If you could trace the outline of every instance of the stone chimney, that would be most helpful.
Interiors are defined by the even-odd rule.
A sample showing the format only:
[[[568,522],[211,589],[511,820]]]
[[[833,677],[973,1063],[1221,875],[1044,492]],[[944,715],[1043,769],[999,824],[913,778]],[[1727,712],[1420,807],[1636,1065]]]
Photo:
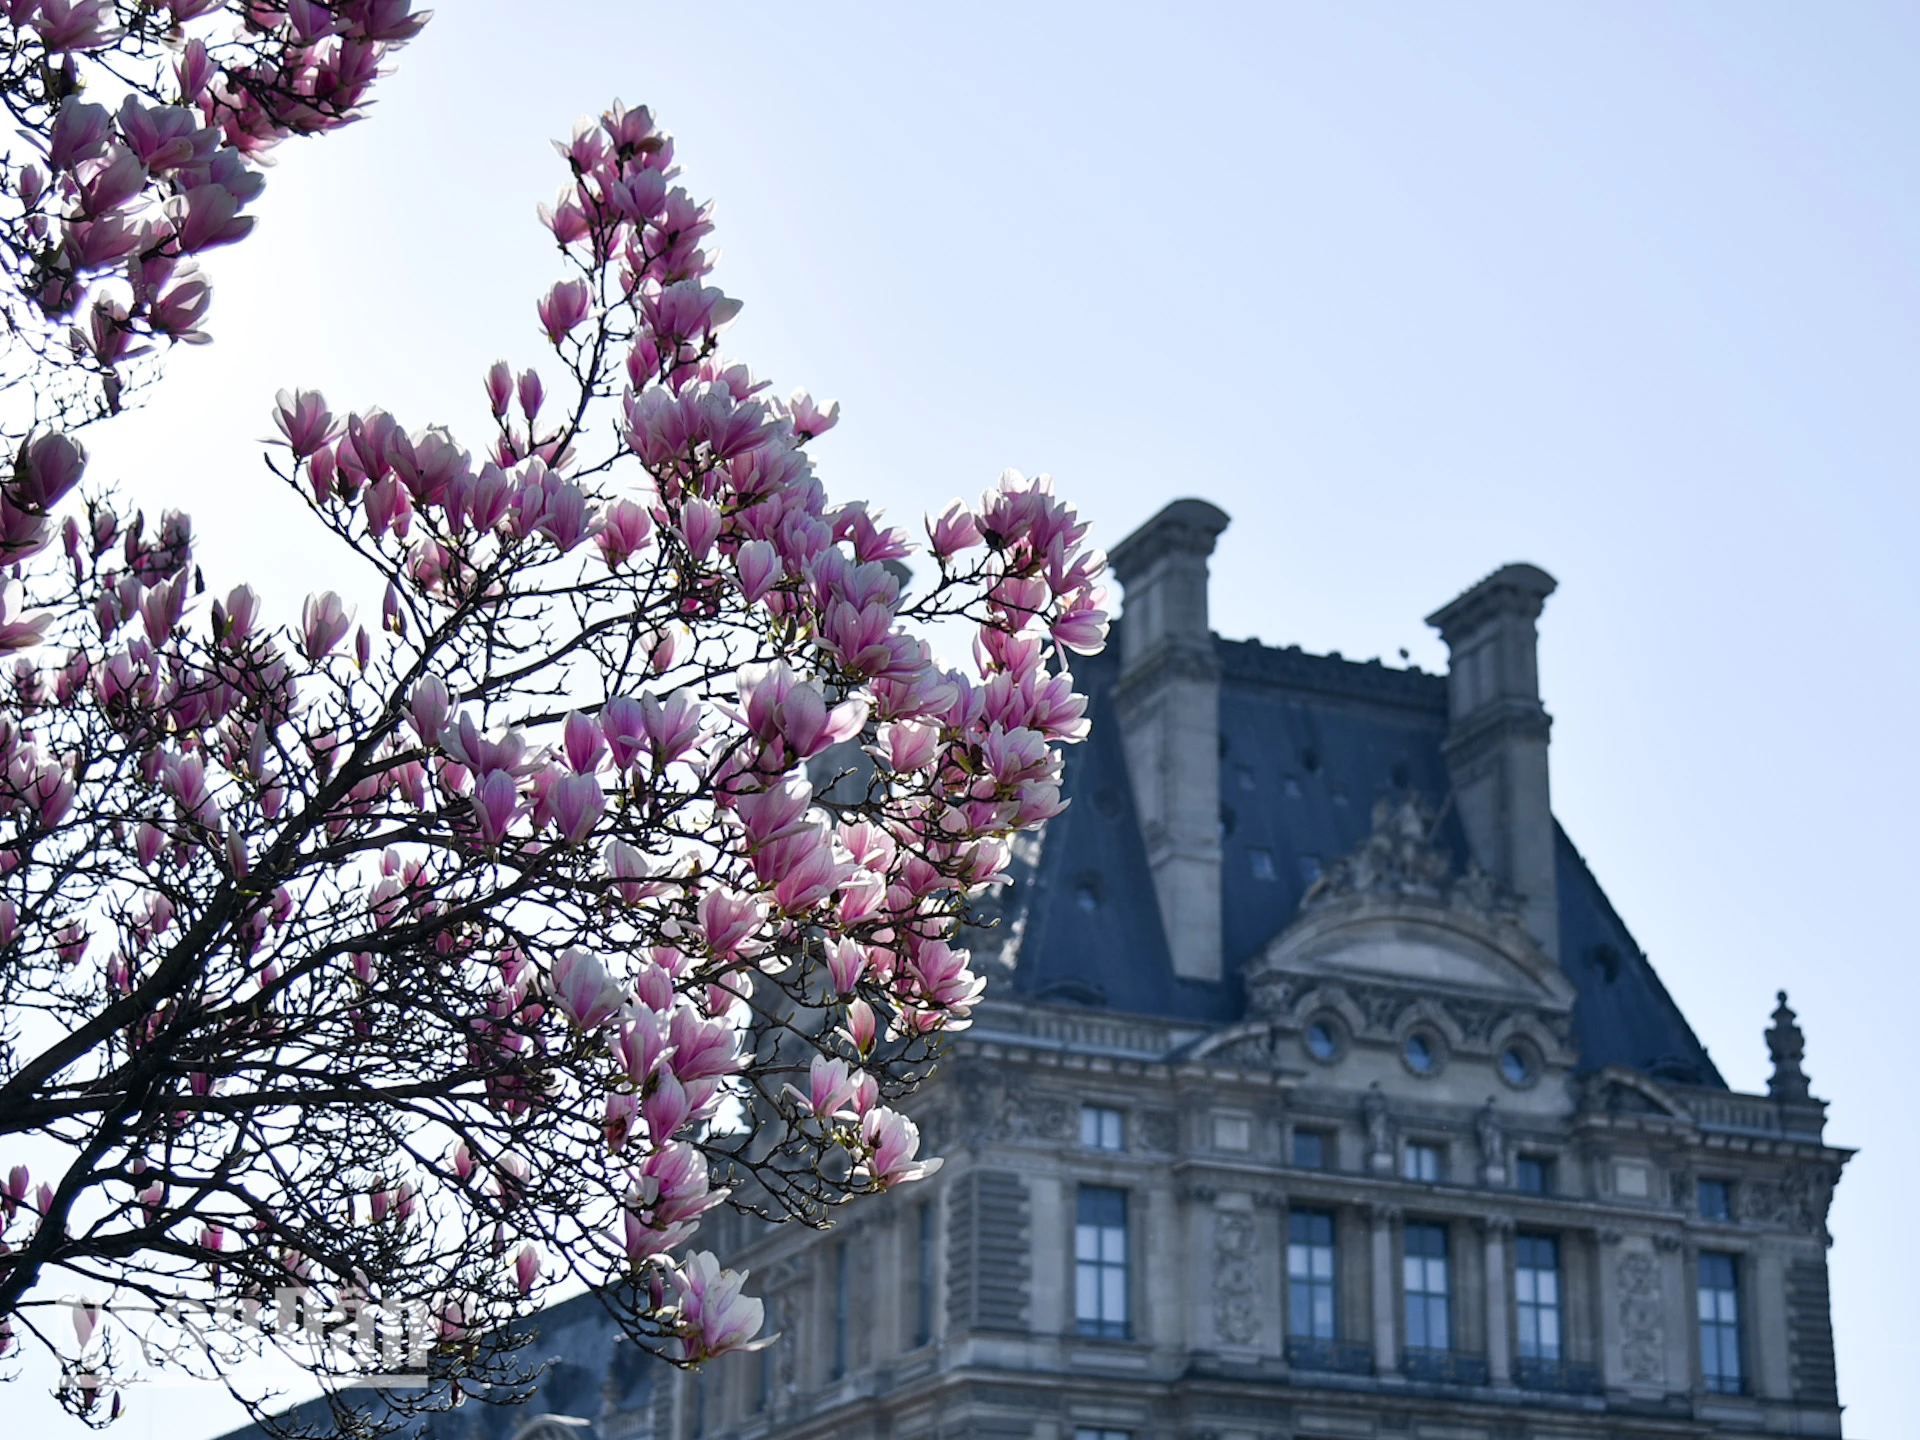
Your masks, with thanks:
[[[1222,905],[1219,758],[1219,667],[1208,622],[1208,558],[1230,517],[1206,501],[1188,498],[1171,503],[1112,550],[1110,563],[1125,592],[1121,639],[1121,677],[1114,696],[1136,807],[1174,968],[1183,978],[1217,982],[1222,976]]]
[[[1510,564],[1492,574],[1426,619],[1441,633],[1450,650],[1450,728],[1443,747],[1457,805],[1475,860],[1522,899],[1525,926],[1548,955],[1558,958],[1559,944],[1554,825],[1550,804],[1548,752],[1550,719],[1539,697],[1536,620],[1557,582],[1530,564]]]

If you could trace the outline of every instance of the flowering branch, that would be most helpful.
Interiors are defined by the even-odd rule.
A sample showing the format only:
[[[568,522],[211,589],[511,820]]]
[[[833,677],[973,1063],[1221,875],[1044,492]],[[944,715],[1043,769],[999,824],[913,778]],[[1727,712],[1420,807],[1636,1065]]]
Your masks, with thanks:
[[[75,1410],[87,1414],[116,1375],[99,1350],[59,1341],[42,1319],[56,1275],[145,1296],[231,1287],[261,1306],[426,1306],[436,1319],[427,1392],[357,1401],[391,1418],[502,1375],[504,1324],[568,1278],[595,1286],[629,1337],[678,1364],[760,1344],[761,1304],[689,1240],[714,1205],[822,1225],[838,1204],[927,1174],[914,1124],[898,1109],[982,993],[961,938],[1017,835],[1059,812],[1059,748],[1086,728],[1066,659],[1104,644],[1103,559],[1047,483],[1009,474],[979,502],[928,520],[923,578],[905,578],[915,544],[859,502],[830,503],[808,448],[839,416],[800,392],[781,402],[718,348],[738,303],[707,283],[711,213],[678,185],[671,140],[645,111],[615,107],[562,145],[570,182],[543,216],[568,270],[535,305],[554,381],[498,363],[484,377],[495,426],[480,459],[437,426],[408,431],[379,409],[339,416],[309,391],[280,395],[277,472],[385,595],[376,621],[331,592],[309,598],[296,627],[273,629],[245,584],[205,601],[185,516],[127,520],[99,496],[63,524],[63,557],[0,596],[0,644],[20,652],[0,730],[0,1000],[12,1026],[0,1062],[0,1135],[52,1139],[68,1159],[49,1179],[8,1182],[0,1315],[62,1349]],[[85,456],[61,435],[30,446],[9,496],[39,518],[77,484]],[[925,634],[959,620],[974,632],[970,670],[937,662]],[[51,542],[45,522],[10,543],[16,560]]]

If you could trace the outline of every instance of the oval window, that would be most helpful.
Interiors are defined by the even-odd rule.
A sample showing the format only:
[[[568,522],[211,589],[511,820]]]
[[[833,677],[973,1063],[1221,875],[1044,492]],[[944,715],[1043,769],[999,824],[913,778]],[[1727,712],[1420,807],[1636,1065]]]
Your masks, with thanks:
[[[1408,1066],[1418,1074],[1430,1074],[1435,1068],[1437,1056],[1433,1042],[1423,1034],[1415,1034],[1408,1037],[1404,1045],[1403,1053]]]
[[[1510,1084],[1517,1087],[1527,1085],[1534,1077],[1534,1065],[1528,1054],[1518,1046],[1509,1046],[1501,1051],[1498,1062],[1501,1075]]]
[[[1305,1032],[1305,1044],[1310,1054],[1317,1060],[1330,1061],[1336,1058],[1340,1051],[1339,1038],[1331,1023],[1321,1020],[1315,1020],[1308,1025]]]

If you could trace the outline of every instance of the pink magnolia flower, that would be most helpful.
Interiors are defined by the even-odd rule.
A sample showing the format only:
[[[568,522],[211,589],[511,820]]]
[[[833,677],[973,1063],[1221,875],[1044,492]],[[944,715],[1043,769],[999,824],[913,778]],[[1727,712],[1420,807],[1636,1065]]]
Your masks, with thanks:
[[[799,758],[807,758],[858,733],[867,718],[868,706],[864,700],[846,700],[829,711],[818,689],[796,677],[783,662],[764,665],[746,665],[737,672],[736,683],[743,703],[748,730],[765,742],[781,737]]]
[[[708,1167],[704,1155],[692,1145],[676,1141],[663,1144],[651,1154],[631,1173],[641,1197],[658,1222],[675,1223],[693,1219],[724,1201],[729,1191],[711,1189]]]
[[[639,699],[640,724],[652,750],[656,769],[680,759],[690,751],[698,739],[703,721],[703,711],[699,699],[687,690],[678,690],[658,699],[648,692]]]
[[[707,1359],[732,1351],[752,1351],[771,1343],[772,1337],[758,1337],[764,1322],[763,1302],[742,1292],[747,1273],[722,1270],[711,1252],[701,1252],[689,1258],[675,1278],[679,1291],[683,1335],[692,1359]]]
[[[18,499],[38,510],[48,510],[56,504],[77,484],[85,469],[87,458],[84,448],[66,435],[55,432],[37,436],[26,445],[13,490]]]
[[[551,342],[557,343],[586,319],[592,304],[592,290],[584,279],[558,281],[537,304],[538,315]]]
[[[808,827],[807,815],[813,796],[812,786],[799,775],[788,775],[770,787],[740,795],[734,800],[734,812],[744,831],[751,847],[757,849],[800,832]]]
[[[610,568],[617,568],[645,546],[651,533],[652,522],[644,508],[630,500],[622,499],[609,506],[596,539],[603,557]]]
[[[496,769],[486,773],[476,784],[474,794],[474,813],[483,840],[488,844],[497,844],[504,838],[523,809],[517,783],[509,772]]]
[[[787,408],[796,434],[803,439],[812,439],[832,428],[839,421],[840,403],[835,401],[824,409],[818,406],[811,396],[803,390],[795,390],[789,398]]]
[[[437,745],[446,729],[451,706],[451,699],[446,685],[438,676],[428,675],[421,678],[410,693],[408,715],[412,727],[422,743],[430,746]]]
[[[523,1245],[515,1259],[515,1272],[518,1291],[523,1298],[529,1296],[535,1282],[542,1270],[538,1251],[530,1242]]]
[[[735,555],[735,564],[743,599],[749,604],[757,603],[782,577],[782,568],[778,552],[771,542],[764,540],[750,540],[741,545]]]
[[[503,418],[508,410],[513,390],[513,380],[510,368],[505,360],[495,362],[488,370],[484,382],[491,412],[496,419]]]
[[[878,1189],[923,1178],[938,1170],[943,1162],[936,1158],[916,1162],[920,1141],[917,1126],[903,1115],[886,1107],[872,1107],[866,1113],[861,1122],[861,1140],[868,1148],[868,1154],[855,1171]]]
[[[640,1118],[638,1097],[630,1092],[614,1092],[607,1096],[602,1132],[609,1152],[617,1154],[623,1150],[631,1137],[635,1123]]]
[[[667,1005],[654,1010],[644,1003],[624,1009],[613,1043],[613,1051],[628,1078],[636,1084],[644,1084],[668,1052],[670,1041],[670,1020],[665,1012],[671,1009],[672,1000],[670,991]]]
[[[303,652],[310,661],[318,662],[333,650],[351,626],[353,612],[337,593],[329,591],[317,596],[308,596],[303,609]]]
[[[855,999],[848,1004],[847,1023],[842,1032],[854,1047],[856,1051],[864,1057],[871,1051],[876,1035],[876,1018],[870,1005],[863,999]]]
[[[983,537],[973,515],[961,501],[953,500],[937,519],[928,517],[927,528],[933,553],[942,560],[981,543]]]
[[[713,954],[718,958],[729,959],[749,952],[756,934],[766,917],[765,906],[756,898],[716,884],[702,895],[696,907],[700,930]]]
[[[573,947],[563,951],[554,959],[550,987],[556,1006],[582,1030],[596,1030],[618,1013],[624,999],[621,988],[609,975],[599,958],[581,948]]]
[[[877,732],[878,754],[889,769],[899,774],[909,774],[928,768],[938,756],[940,747],[940,729],[938,725],[926,722],[894,721],[880,726]]]
[[[810,827],[761,849],[754,857],[755,871],[762,879],[773,882],[775,903],[787,915],[800,915],[834,893],[855,867],[837,858],[825,827]]]
[[[612,887],[613,893],[629,905],[663,892],[665,886],[652,879],[653,871],[646,857],[638,848],[623,840],[612,839],[602,851],[602,861],[609,875],[616,882]]]
[[[657,1145],[670,1140],[685,1124],[695,1108],[693,1099],[671,1069],[662,1068],[657,1074],[641,1102],[641,1110],[650,1140]]]
[[[720,534],[722,519],[719,509],[710,502],[696,499],[687,501],[682,508],[678,528],[688,551],[695,560],[704,560]]]
[[[965,1017],[985,987],[985,979],[972,974],[968,968],[969,957],[966,951],[953,949],[941,941],[924,941],[909,958],[909,967],[917,982],[921,994],[934,1006],[941,1008],[958,1017]]]
[[[0,584],[0,653],[28,649],[40,644],[52,619],[51,612],[20,613],[19,606],[22,590],[17,581],[8,580]]]
[[[166,202],[166,213],[174,228],[175,240],[182,254],[190,254],[235,242],[249,233],[254,225],[253,217],[237,215],[242,199],[223,184],[210,183],[196,186]]]
[[[587,774],[595,771],[601,758],[606,752],[606,745],[598,721],[576,709],[568,714],[563,724],[563,746],[570,767],[578,774]]]
[[[817,1053],[811,1062],[808,1091],[803,1093],[792,1085],[785,1086],[785,1093],[792,1095],[808,1112],[820,1119],[830,1119],[841,1113],[854,1094],[856,1086],[846,1061]]]
[[[836,991],[843,995],[852,993],[866,968],[868,959],[865,947],[853,940],[835,937],[825,941],[826,958],[830,977]]]
[[[589,773],[564,776],[552,784],[551,803],[554,822],[563,841],[570,845],[578,844],[588,838],[604,812],[605,798],[597,775]]]
[[[712,1079],[737,1073],[742,1066],[739,1032],[723,1021],[703,1018],[684,1004],[674,1010],[670,1024],[669,1038],[672,1052],[668,1060],[674,1072],[685,1083]]]
[[[318,392],[302,390],[291,393],[283,389],[276,396],[275,422],[296,459],[304,460],[335,438],[339,432],[322,396]]]

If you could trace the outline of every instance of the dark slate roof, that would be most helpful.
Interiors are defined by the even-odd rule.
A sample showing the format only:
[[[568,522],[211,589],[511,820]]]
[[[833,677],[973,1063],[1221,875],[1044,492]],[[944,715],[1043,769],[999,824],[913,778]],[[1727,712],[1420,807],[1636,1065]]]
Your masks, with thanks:
[[[1118,672],[1117,642],[1075,671],[1090,700],[1091,733],[1084,743],[1068,748],[1063,789],[1072,804],[1049,825],[1038,862],[1017,880],[1025,924],[1012,988],[1027,998],[1214,1023],[1237,1020],[1244,1012],[1241,967],[1290,921],[1307,887],[1328,862],[1354,851],[1370,831],[1372,805],[1383,795],[1416,791],[1443,817],[1436,840],[1464,867],[1466,841],[1450,804],[1441,744],[1447,725],[1447,686],[1443,676],[1215,638],[1223,678],[1220,702],[1224,977],[1218,984],[1183,980],[1173,973],[1138,826],[1110,694]],[[1584,1071],[1622,1063],[1677,1082],[1724,1086],[1714,1066],[1569,840],[1559,834],[1558,876],[1563,963],[1578,992],[1573,1021]]]

